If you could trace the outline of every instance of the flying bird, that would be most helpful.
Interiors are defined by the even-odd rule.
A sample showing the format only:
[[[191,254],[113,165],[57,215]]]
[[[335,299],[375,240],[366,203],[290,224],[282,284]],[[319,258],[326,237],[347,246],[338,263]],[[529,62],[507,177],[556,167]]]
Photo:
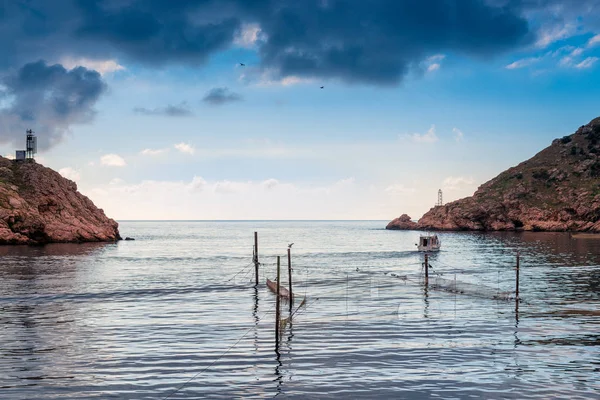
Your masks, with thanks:
[[[290,248],[291,249],[294,243],[290,243],[289,245],[288,243],[288,248]]]
[[[243,63],[239,63],[239,65],[243,67],[244,66],[246,65]]]
[[[320,86],[320,89],[324,89],[324,86]]]

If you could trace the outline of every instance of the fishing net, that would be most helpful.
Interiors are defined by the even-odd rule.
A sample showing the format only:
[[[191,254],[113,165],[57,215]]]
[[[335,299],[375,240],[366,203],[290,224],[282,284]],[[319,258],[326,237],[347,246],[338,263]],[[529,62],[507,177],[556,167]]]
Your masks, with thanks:
[[[298,307],[292,313],[289,317],[280,319],[280,327],[282,331],[284,330],[289,323],[293,316],[296,315],[301,308],[306,306],[307,299],[305,296],[304,298]]]
[[[429,277],[429,283],[428,287],[433,290],[438,290],[458,294],[462,294],[498,300],[508,301],[514,299],[514,293],[510,291],[500,291],[497,289],[484,285],[464,282],[456,280],[447,279],[437,276]]]

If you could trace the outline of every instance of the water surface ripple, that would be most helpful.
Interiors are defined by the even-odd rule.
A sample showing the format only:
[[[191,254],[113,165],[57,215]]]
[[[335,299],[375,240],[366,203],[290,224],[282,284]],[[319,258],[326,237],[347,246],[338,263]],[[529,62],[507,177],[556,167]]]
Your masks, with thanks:
[[[567,233],[442,233],[443,251],[431,256],[432,276],[484,286],[488,297],[426,289],[421,283],[421,255],[414,251],[419,233],[385,231],[383,221],[339,222],[273,222],[122,222],[121,232],[138,240],[113,244],[53,245],[42,247],[0,247],[0,399],[115,399],[272,398],[391,398],[498,399],[599,398],[600,345],[600,241],[571,239]],[[275,256],[280,254],[286,267],[286,244],[293,242],[294,293],[308,301],[283,332],[278,353],[274,349],[274,296],[264,287],[265,278],[275,278]],[[514,290],[516,251],[521,252],[521,293],[523,300],[516,312],[514,303],[492,299],[497,292]],[[254,287],[251,260],[254,229],[260,233],[261,285]],[[290,314],[285,303],[283,316]]]

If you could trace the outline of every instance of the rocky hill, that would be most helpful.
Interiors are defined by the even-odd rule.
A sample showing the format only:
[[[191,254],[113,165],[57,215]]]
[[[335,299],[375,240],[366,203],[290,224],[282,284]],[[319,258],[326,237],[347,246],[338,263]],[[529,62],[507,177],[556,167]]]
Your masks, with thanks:
[[[581,231],[600,232],[600,118],[596,118],[586,125],[581,127],[573,134],[553,141],[551,145],[528,160],[503,172],[491,180],[480,186],[473,196],[432,208],[414,225],[407,224],[411,217],[397,218],[388,224],[387,229],[458,230],[522,230],[545,231]]]
[[[0,244],[41,244],[55,242],[80,242],[111,241],[120,240],[118,225],[114,220],[110,219],[85,196],[79,193],[75,183],[63,177],[58,173],[32,161],[13,161],[0,156]]]

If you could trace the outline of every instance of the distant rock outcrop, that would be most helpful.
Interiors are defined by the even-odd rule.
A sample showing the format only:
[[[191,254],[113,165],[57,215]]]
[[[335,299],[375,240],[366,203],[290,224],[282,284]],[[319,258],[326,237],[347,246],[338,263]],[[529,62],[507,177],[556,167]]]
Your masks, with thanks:
[[[479,187],[473,196],[430,209],[418,222],[415,226],[393,221],[389,223],[387,229],[458,230],[478,230],[581,231],[600,232],[600,118],[596,118],[586,125],[581,127],[573,134],[553,141],[551,145],[528,160],[504,172]]]
[[[106,217],[103,210],[99,209],[85,196],[79,193],[75,183],[63,177],[58,173],[32,161],[12,161],[0,156],[0,244],[42,244],[54,242],[91,242],[120,240],[117,222]]]
[[[400,217],[396,218],[386,225],[386,229],[405,230],[414,230],[418,229],[418,224],[411,220],[410,216],[406,214],[402,214]]]

